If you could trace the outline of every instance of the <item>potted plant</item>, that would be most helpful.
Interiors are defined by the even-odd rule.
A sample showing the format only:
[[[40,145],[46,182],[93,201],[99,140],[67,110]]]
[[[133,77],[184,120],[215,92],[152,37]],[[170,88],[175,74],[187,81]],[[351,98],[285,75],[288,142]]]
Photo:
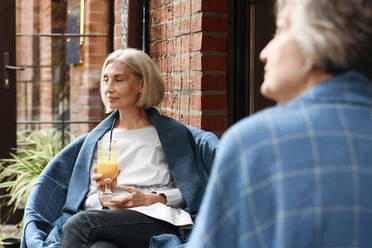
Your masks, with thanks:
[[[62,133],[53,128],[48,130],[38,130],[19,132],[17,134],[17,139],[18,147],[14,149],[10,154],[10,158],[4,159],[0,159],[0,190],[5,190],[6,193],[0,196],[0,208],[7,206],[10,210],[8,212],[6,217],[8,217],[15,212],[16,209],[23,208],[25,203],[27,200],[33,185],[42,171],[49,162],[62,148]],[[72,138],[69,134],[67,138]]]
[[[4,238],[0,241],[0,245],[5,248],[19,248],[20,246],[20,239],[18,238]]]

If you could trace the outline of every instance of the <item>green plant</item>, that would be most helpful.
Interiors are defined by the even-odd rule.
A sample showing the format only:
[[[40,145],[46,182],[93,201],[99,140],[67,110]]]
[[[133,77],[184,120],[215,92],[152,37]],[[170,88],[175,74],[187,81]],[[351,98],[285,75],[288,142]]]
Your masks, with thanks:
[[[6,159],[0,159],[0,189],[6,190],[6,194],[0,196],[1,201],[0,208],[6,205],[10,206],[10,210],[7,215],[12,214],[17,208],[21,208],[27,200],[33,185],[42,171],[49,162],[62,148],[62,133],[53,128],[48,130],[36,130],[17,133],[17,139],[18,147],[14,149],[10,154],[11,157]],[[4,198],[9,200],[4,201]]]

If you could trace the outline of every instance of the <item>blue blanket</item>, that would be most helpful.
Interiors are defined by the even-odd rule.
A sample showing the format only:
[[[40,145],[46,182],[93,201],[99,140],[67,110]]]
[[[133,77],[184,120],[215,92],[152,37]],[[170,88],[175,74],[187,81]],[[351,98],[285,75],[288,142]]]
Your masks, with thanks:
[[[28,247],[32,248],[39,247],[58,247],[61,236],[62,227],[69,217],[78,212],[87,193],[90,181],[90,167],[97,141],[109,130],[114,119],[118,114],[118,110],[104,120],[88,134],[79,138],[62,150],[46,167],[33,187],[25,208],[24,223],[21,246],[23,248]],[[197,214],[207,182],[209,173],[211,169],[218,140],[215,134],[184,125],[176,120],[160,115],[154,108],[145,111],[149,120],[157,130],[171,174],[177,186],[180,190],[186,202],[185,210],[193,217]],[[164,235],[153,237],[152,247],[164,247],[173,242],[181,244],[184,240],[179,240],[175,235]]]

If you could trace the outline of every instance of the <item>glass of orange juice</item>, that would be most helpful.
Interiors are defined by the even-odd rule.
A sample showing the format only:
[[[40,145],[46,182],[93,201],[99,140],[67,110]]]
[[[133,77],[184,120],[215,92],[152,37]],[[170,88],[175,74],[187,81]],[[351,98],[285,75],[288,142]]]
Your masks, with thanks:
[[[109,178],[111,181],[116,175],[118,170],[117,163],[117,145],[115,140],[110,141],[112,142],[106,141],[98,141],[98,151],[97,172],[98,174],[102,174],[103,179]],[[103,192],[98,192],[100,193],[99,197],[107,200],[112,197],[113,193],[109,188],[107,184],[105,184],[105,191]]]

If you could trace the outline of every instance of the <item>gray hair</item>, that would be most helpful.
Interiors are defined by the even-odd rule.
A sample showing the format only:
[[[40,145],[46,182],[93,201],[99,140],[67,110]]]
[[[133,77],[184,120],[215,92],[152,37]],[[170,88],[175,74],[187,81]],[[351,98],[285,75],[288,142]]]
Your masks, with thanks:
[[[102,100],[105,106],[107,113],[112,111],[107,104],[107,99],[104,93],[103,73],[107,66],[115,61],[120,61],[127,65],[131,70],[134,76],[138,78],[143,80],[143,88],[142,93],[136,102],[137,106],[142,107],[146,109],[158,105],[164,97],[164,84],[158,69],[157,67],[148,55],[145,53],[143,51],[131,48],[126,49],[119,49],[110,54],[106,59],[103,64],[102,68],[100,88]]]
[[[297,42],[304,54],[310,58],[313,64],[314,68],[320,70],[334,74],[349,70],[354,70],[364,74],[372,80],[372,0],[278,0],[277,5],[277,13],[287,6],[290,6],[290,24]]]

